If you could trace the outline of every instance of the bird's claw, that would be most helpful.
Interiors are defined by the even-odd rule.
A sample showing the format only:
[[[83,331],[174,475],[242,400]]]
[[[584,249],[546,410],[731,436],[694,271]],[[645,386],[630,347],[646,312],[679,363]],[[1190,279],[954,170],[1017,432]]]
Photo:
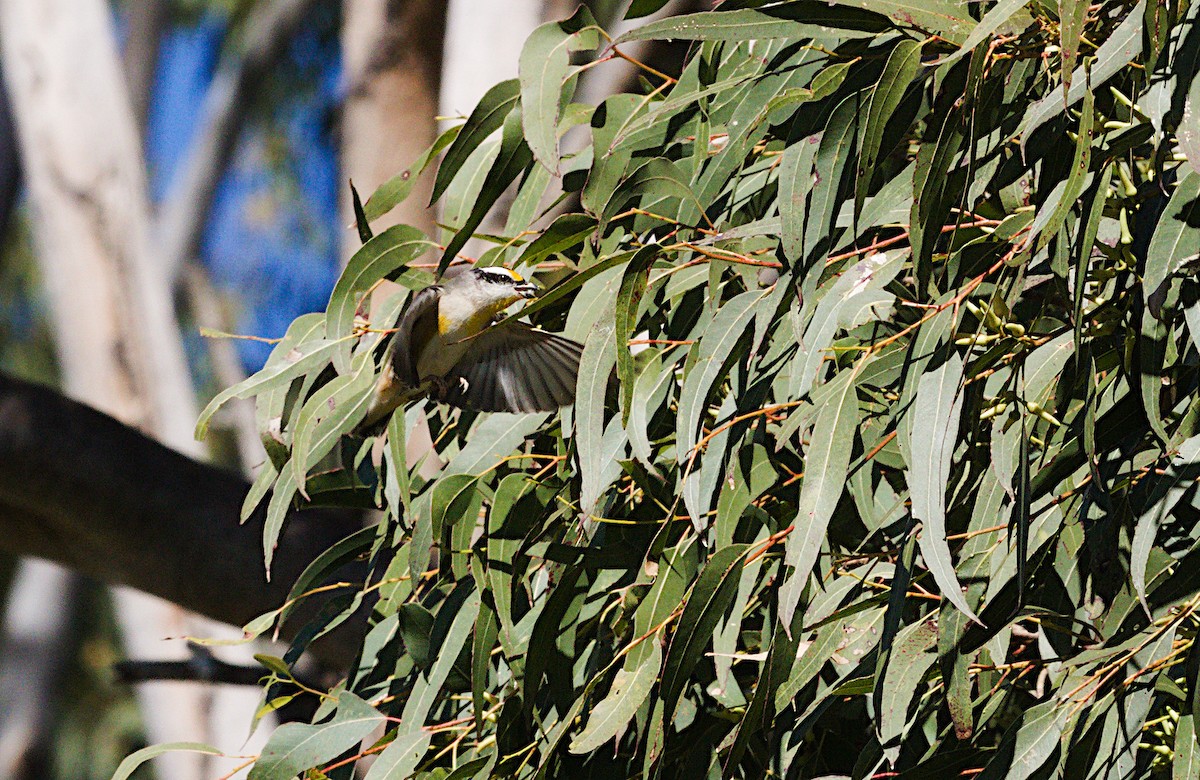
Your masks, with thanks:
[[[456,391],[458,395],[465,394],[469,387],[469,381],[464,377],[459,377],[456,379],[450,379],[446,377],[436,377],[430,380],[430,395],[438,400],[445,400],[451,397]]]

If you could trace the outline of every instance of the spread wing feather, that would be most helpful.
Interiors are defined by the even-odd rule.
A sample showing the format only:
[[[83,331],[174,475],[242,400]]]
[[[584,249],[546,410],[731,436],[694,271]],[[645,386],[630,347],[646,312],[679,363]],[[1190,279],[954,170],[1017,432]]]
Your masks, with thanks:
[[[427,344],[437,328],[438,300],[443,289],[441,285],[432,285],[415,293],[413,297],[400,316],[396,324],[396,332],[392,338],[387,359],[391,364],[395,377],[406,387],[416,387],[419,383],[417,372],[418,351],[411,347],[415,344]]]
[[[568,338],[515,323],[489,329],[475,339],[461,361],[446,379],[446,394],[441,400],[450,404],[487,412],[530,412],[549,411],[573,403],[582,345]]]

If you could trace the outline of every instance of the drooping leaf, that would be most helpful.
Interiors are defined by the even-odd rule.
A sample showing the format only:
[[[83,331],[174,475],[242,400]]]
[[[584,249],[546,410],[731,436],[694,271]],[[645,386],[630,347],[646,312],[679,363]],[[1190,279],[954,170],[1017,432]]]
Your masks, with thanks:
[[[748,549],[747,545],[735,544],[718,551],[707,563],[697,579],[679,617],[679,623],[667,654],[663,670],[660,695],[667,713],[674,711],[692,670],[701,657],[704,647],[711,641],[713,633],[720,619],[736,595],[740,575]]]
[[[700,356],[698,365],[685,378],[680,397],[677,459],[682,464],[692,457],[698,441],[698,429],[710,392],[738,341],[743,335],[753,316],[755,308],[764,297],[764,292],[750,291],[737,296],[720,308],[696,348]]]
[[[821,546],[829,523],[844,488],[856,430],[859,423],[859,410],[854,371],[843,371],[831,382],[829,398],[818,413],[809,448],[805,454],[805,475],[801,488],[798,508],[785,550],[785,564],[791,570],[781,592],[780,619],[786,626],[790,623]]]
[[[362,210],[363,219],[373,221],[383,216],[408,198],[422,173],[434,162],[446,147],[455,144],[464,126],[455,126],[441,133],[430,147],[418,157],[410,167],[397,174],[380,186],[370,197]],[[468,121],[466,127],[470,127],[472,122]],[[369,237],[363,239],[365,244]],[[447,164],[443,160],[442,167]]]
[[[496,84],[487,91],[455,137],[439,165],[430,201],[438,201],[467,160],[482,142],[503,126],[506,117],[519,103],[520,87],[518,79],[510,79]]]
[[[557,127],[564,83],[567,79],[571,52],[596,48],[600,42],[595,21],[587,7],[580,5],[571,18],[560,22],[549,22],[536,28],[523,45],[519,61],[522,118],[526,140],[535,158],[554,175],[558,173],[559,156],[557,141]]]
[[[1174,273],[1186,264],[1200,258],[1200,175],[1189,171],[1177,184],[1155,229],[1147,252],[1146,267],[1142,288],[1144,296],[1149,297]]]
[[[656,247],[651,246],[639,250],[626,266],[616,301],[614,320],[616,347],[616,362],[617,378],[621,388],[622,425],[627,427],[635,388],[634,359],[627,343],[635,331],[640,305],[645,292],[651,267],[657,255]]]
[[[892,116],[916,75],[920,66],[922,47],[914,41],[903,40],[890,53],[881,76],[872,93],[866,122],[862,125],[858,153],[857,184],[855,190],[855,214],[861,212],[881,151],[885,126]]]
[[[592,708],[585,728],[570,744],[571,753],[589,753],[619,734],[633,717],[649,695],[662,666],[662,651],[659,643],[651,641],[650,653],[631,670],[623,669],[619,671],[607,696]]]
[[[924,373],[919,381],[913,413],[918,421],[911,431],[912,452],[921,454],[912,460],[905,474],[912,498],[912,515],[924,525],[919,540],[922,556],[946,598],[974,621],[980,621],[966,603],[956,574],[946,538],[946,488],[949,483],[951,463],[957,441],[962,405],[963,362],[957,355],[953,355],[941,365]]]
[[[136,751],[122,760],[111,780],[127,780],[143,764],[153,759],[170,752],[193,752],[216,756],[225,755],[219,750],[206,744],[195,742],[173,742],[149,746]]]
[[[383,720],[383,715],[360,698],[349,692],[342,692],[338,698],[336,710],[332,719],[326,723],[316,724],[289,723],[278,728],[272,735],[250,773],[251,780],[288,780],[310,768],[332,760],[349,748],[355,746]]]

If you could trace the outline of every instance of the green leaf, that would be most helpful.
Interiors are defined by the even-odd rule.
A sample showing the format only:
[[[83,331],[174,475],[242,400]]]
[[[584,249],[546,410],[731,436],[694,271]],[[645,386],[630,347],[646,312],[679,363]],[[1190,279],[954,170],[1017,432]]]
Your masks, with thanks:
[[[1200,174],[1188,171],[1177,184],[1155,229],[1147,251],[1146,268],[1142,287],[1143,295],[1147,299],[1161,287],[1169,277],[1185,265],[1200,257]]]
[[[814,253],[819,249],[829,247],[835,216],[842,201],[842,182],[845,169],[851,157],[851,149],[857,134],[856,130],[862,110],[863,95],[856,92],[842,100],[832,114],[821,137],[815,159],[815,181],[812,187],[810,209],[805,225],[802,258],[806,264],[815,261]]]
[[[1079,48],[1083,34],[1090,3],[1086,0],[1058,0],[1061,70],[1063,81],[1063,92],[1064,100],[1068,100]]]
[[[780,620],[785,626],[790,625],[801,595],[825,537],[829,523],[845,485],[856,430],[859,423],[859,404],[855,385],[856,371],[842,371],[830,383],[828,399],[819,411],[804,462],[804,477],[792,531],[787,540],[784,561],[790,572],[780,592]]]
[[[353,430],[364,419],[372,397],[375,379],[371,351],[364,351],[357,358],[350,374],[337,377],[321,387],[306,401],[296,421],[290,464],[297,489],[308,498],[305,488],[308,472],[336,446],[341,437]]]
[[[581,479],[580,498],[580,510],[583,515],[590,515],[605,486],[601,477],[606,465],[603,444],[605,429],[605,398],[609,378],[616,360],[616,351],[613,343],[614,333],[612,321],[605,319],[596,323],[587,336],[580,362],[575,403],[576,445],[579,457]]]
[[[703,207],[690,187],[688,179],[677,163],[668,159],[657,157],[645,161],[625,180],[616,189],[600,215],[600,226],[601,230],[625,208],[632,199],[641,196],[640,207],[647,209],[665,198],[674,198],[693,204],[703,212]]]
[[[921,376],[912,413],[917,421],[911,431],[911,451],[916,454],[905,473],[912,500],[912,516],[924,525],[918,540],[922,556],[945,598],[975,622],[983,624],[967,604],[955,572],[946,536],[946,494],[949,488],[951,463],[957,439],[962,406],[963,361],[955,353],[945,362]]]
[[[781,240],[785,255],[794,260],[803,258],[803,241],[807,198],[813,186],[812,164],[821,139],[821,135],[814,135],[788,146],[782,154],[779,170],[779,203],[781,222]]]
[[[838,5],[862,8],[887,17],[898,27],[936,33],[950,43],[961,45],[975,25],[974,21],[967,9],[967,4],[948,0],[832,0]]]
[[[432,491],[431,518],[434,539],[440,538],[443,529],[461,520],[475,497],[479,478],[468,474],[449,474],[438,480]]]
[[[915,41],[901,40],[890,53],[882,74],[872,93],[866,121],[862,126],[858,154],[857,184],[855,191],[855,214],[860,213],[872,180],[882,145],[885,128],[920,69],[922,46]]]
[[[485,178],[468,216],[449,243],[438,264],[437,274],[439,278],[454,260],[502,194],[518,177],[532,161],[532,154],[522,135],[520,111],[513,111],[505,117],[498,153]]]
[[[729,41],[733,42],[779,38],[808,38],[826,35],[846,17],[826,9],[822,9],[804,14],[804,23],[748,9],[707,12],[679,15],[652,22],[623,34],[614,41],[614,45],[637,40]],[[836,32],[842,35],[867,34],[843,27]]]
[[[737,524],[745,510],[774,484],[778,475],[766,449],[760,443],[742,447],[740,455],[730,467],[729,474],[722,487],[717,505],[717,513],[715,523],[716,545],[719,549],[732,543]]]
[[[723,372],[726,364],[753,317],[757,305],[768,293],[760,291],[748,291],[737,296],[720,308],[697,345],[692,348],[698,351],[699,361],[684,379],[679,405],[677,435],[678,439],[677,458],[680,464],[687,463],[693,456],[698,440],[698,431],[713,385]]]
[[[935,620],[930,619],[911,624],[901,631],[892,647],[882,682],[882,705],[879,717],[879,739],[887,754],[894,760],[899,754],[899,743],[910,724],[909,713],[912,704],[919,694],[918,687],[937,658],[936,647],[938,628]]]
[[[356,559],[360,555],[370,549],[377,535],[377,529],[373,527],[366,527],[349,535],[327,549],[309,563],[292,586],[279,617],[280,622],[285,621],[298,604],[301,599],[310,589],[323,583],[345,565]]]
[[[516,78],[497,83],[487,91],[455,137],[438,168],[432,193],[431,202],[439,201],[447,188],[471,155],[485,140],[504,125],[507,116],[519,105],[520,85]]]
[[[279,727],[271,736],[249,775],[250,780],[290,780],[304,771],[334,759],[346,750],[357,745],[383,721],[383,716],[366,702],[348,691],[342,691],[337,700],[337,708],[333,718],[328,723],[314,724],[289,723]]]
[[[1057,747],[1067,721],[1069,708],[1058,701],[1052,699],[1031,708],[1024,713],[1020,721],[1009,729],[995,757],[989,761],[984,770],[978,777],[982,780],[1026,780],[1044,765]]]
[[[360,242],[366,244],[373,236],[373,232],[371,228],[358,192],[351,181],[350,186],[352,198],[352,206],[355,218],[356,228],[359,236]]]
[[[127,780],[144,763],[169,752],[193,752],[216,756],[224,756],[223,752],[206,744],[195,742],[174,742],[149,746],[136,751],[123,759],[110,780]]]
[[[749,549],[749,545],[737,544],[717,551],[702,570],[684,606],[665,661],[660,694],[668,718],[673,713],[694,668],[700,659],[718,624],[736,595],[742,568]]]
[[[397,174],[384,183],[371,195],[362,211],[363,220],[373,221],[383,216],[408,198],[421,174],[437,159],[443,149],[457,141],[461,131],[470,125],[469,120],[467,125],[453,127],[441,133],[431,146],[423,152],[411,166]],[[365,244],[371,236],[367,235],[363,240]]]
[[[355,312],[362,306],[362,296],[382,279],[388,278],[436,246],[421,231],[406,225],[397,225],[389,228],[363,245],[352,257],[335,285],[326,309],[325,336],[332,341],[353,334]],[[408,268],[401,277],[410,288],[424,287],[433,282],[433,276],[427,272]],[[352,343],[349,339],[341,342],[333,360],[339,371],[345,373],[349,367]],[[391,328],[393,323],[375,323],[375,327]]]
[[[617,673],[609,693],[592,708],[585,729],[574,738],[569,748],[570,752],[579,754],[592,752],[621,733],[648,697],[657,678],[662,662],[662,648],[656,641],[650,640],[650,653],[631,669],[624,668]]]
[[[521,310],[521,317],[527,317],[557,303],[595,277],[632,259],[636,252],[623,252],[603,259],[562,281],[548,290]],[[503,327],[503,322],[498,326]]]
[[[421,731],[427,717],[469,637],[478,617],[481,603],[480,591],[472,590],[457,608],[444,639],[438,648],[436,657],[426,672],[419,676],[410,693],[401,717],[401,734],[409,734]],[[442,606],[443,611],[453,606],[454,599],[447,599]],[[438,619],[443,619],[440,611]]]
[[[628,344],[629,339],[636,333],[639,309],[647,284],[650,270],[658,254],[657,246],[648,246],[638,251],[625,268],[616,301],[614,316],[617,376],[621,389],[622,426],[627,427],[635,388],[634,359]]]
[[[434,733],[418,729],[398,735],[384,750],[372,765],[366,776],[366,780],[406,780],[411,777],[432,741]]]
[[[597,221],[587,214],[569,213],[560,216],[543,232],[526,246],[518,261],[519,265],[532,266],[554,255],[579,245],[596,230]]]
[[[520,54],[519,65],[522,118],[527,142],[536,160],[553,174],[558,175],[559,155],[557,141],[557,128],[561,105],[570,99],[569,95],[564,97],[563,89],[570,67],[571,52],[594,49],[599,45],[599,37],[594,19],[586,6],[580,5],[570,19],[560,22],[550,22],[537,27],[526,41]]]
[[[1135,7],[1129,10],[1124,19],[1095,52],[1090,77],[1079,67],[1071,75],[1072,83],[1065,96],[1053,90],[1026,110],[1021,139],[1022,149],[1033,132],[1083,98],[1086,89],[1096,89],[1141,54],[1141,45],[1145,0],[1139,0]]]
[[[1200,747],[1197,743],[1197,739],[1195,730],[1194,715],[1189,714],[1181,716],[1175,728],[1173,772],[1172,776],[1173,780],[1186,780],[1200,776]]]
[[[495,413],[487,416],[472,428],[465,446],[446,464],[444,474],[463,474],[482,475],[500,465],[502,460],[515,452],[535,432],[539,429],[546,418],[544,413]]]
[[[658,472],[654,462],[654,450],[648,435],[650,420],[663,403],[674,381],[674,363],[665,365],[657,355],[645,363],[636,381],[630,406],[629,420],[626,429],[633,455],[645,466],[653,472]]]
[[[1057,185],[1039,211],[1030,229],[1030,237],[1039,236],[1039,245],[1045,246],[1056,235],[1083,192],[1089,172],[1093,141],[1093,128],[1095,111],[1093,93],[1086,89],[1081,110],[1081,116],[1073,160],[1066,179]],[[1080,0],[1086,10],[1086,0]]]
[[[209,422],[214,414],[227,402],[234,398],[246,398],[276,388],[283,387],[298,377],[318,371],[330,362],[337,347],[337,342],[317,338],[294,347],[278,363],[270,363],[257,373],[220,393],[207,405],[200,415],[196,427],[195,434],[197,439],[202,439],[206,436]]]
[[[940,59],[938,64],[948,65],[975,49],[978,45],[990,39],[994,33],[1008,29],[1020,29],[1026,26],[1029,15],[1021,13],[1029,0],[1001,0],[992,6],[970,33],[957,51],[947,57]]]
[[[665,551],[657,563],[657,571],[650,589],[638,604],[634,614],[634,633],[636,637],[648,637],[628,653],[626,663],[630,669],[639,665],[653,653],[653,644],[659,643],[658,632],[665,633],[661,626],[682,602],[688,585],[695,576],[697,565],[696,558],[697,550],[692,538],[686,540]],[[657,628],[658,633],[652,634]]]
[[[263,532],[264,563],[267,579],[270,580],[270,571],[277,542],[288,512],[292,507],[292,502],[299,489],[295,479],[295,470],[285,466],[276,482],[268,507]]]

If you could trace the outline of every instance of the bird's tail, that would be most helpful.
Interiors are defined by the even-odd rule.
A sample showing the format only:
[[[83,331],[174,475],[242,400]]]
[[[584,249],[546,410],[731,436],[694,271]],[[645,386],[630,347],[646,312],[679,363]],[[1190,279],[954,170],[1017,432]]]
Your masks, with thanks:
[[[383,371],[378,378],[365,416],[352,433],[363,437],[380,434],[386,426],[392,412],[419,396],[419,391],[402,385],[389,368]]]

